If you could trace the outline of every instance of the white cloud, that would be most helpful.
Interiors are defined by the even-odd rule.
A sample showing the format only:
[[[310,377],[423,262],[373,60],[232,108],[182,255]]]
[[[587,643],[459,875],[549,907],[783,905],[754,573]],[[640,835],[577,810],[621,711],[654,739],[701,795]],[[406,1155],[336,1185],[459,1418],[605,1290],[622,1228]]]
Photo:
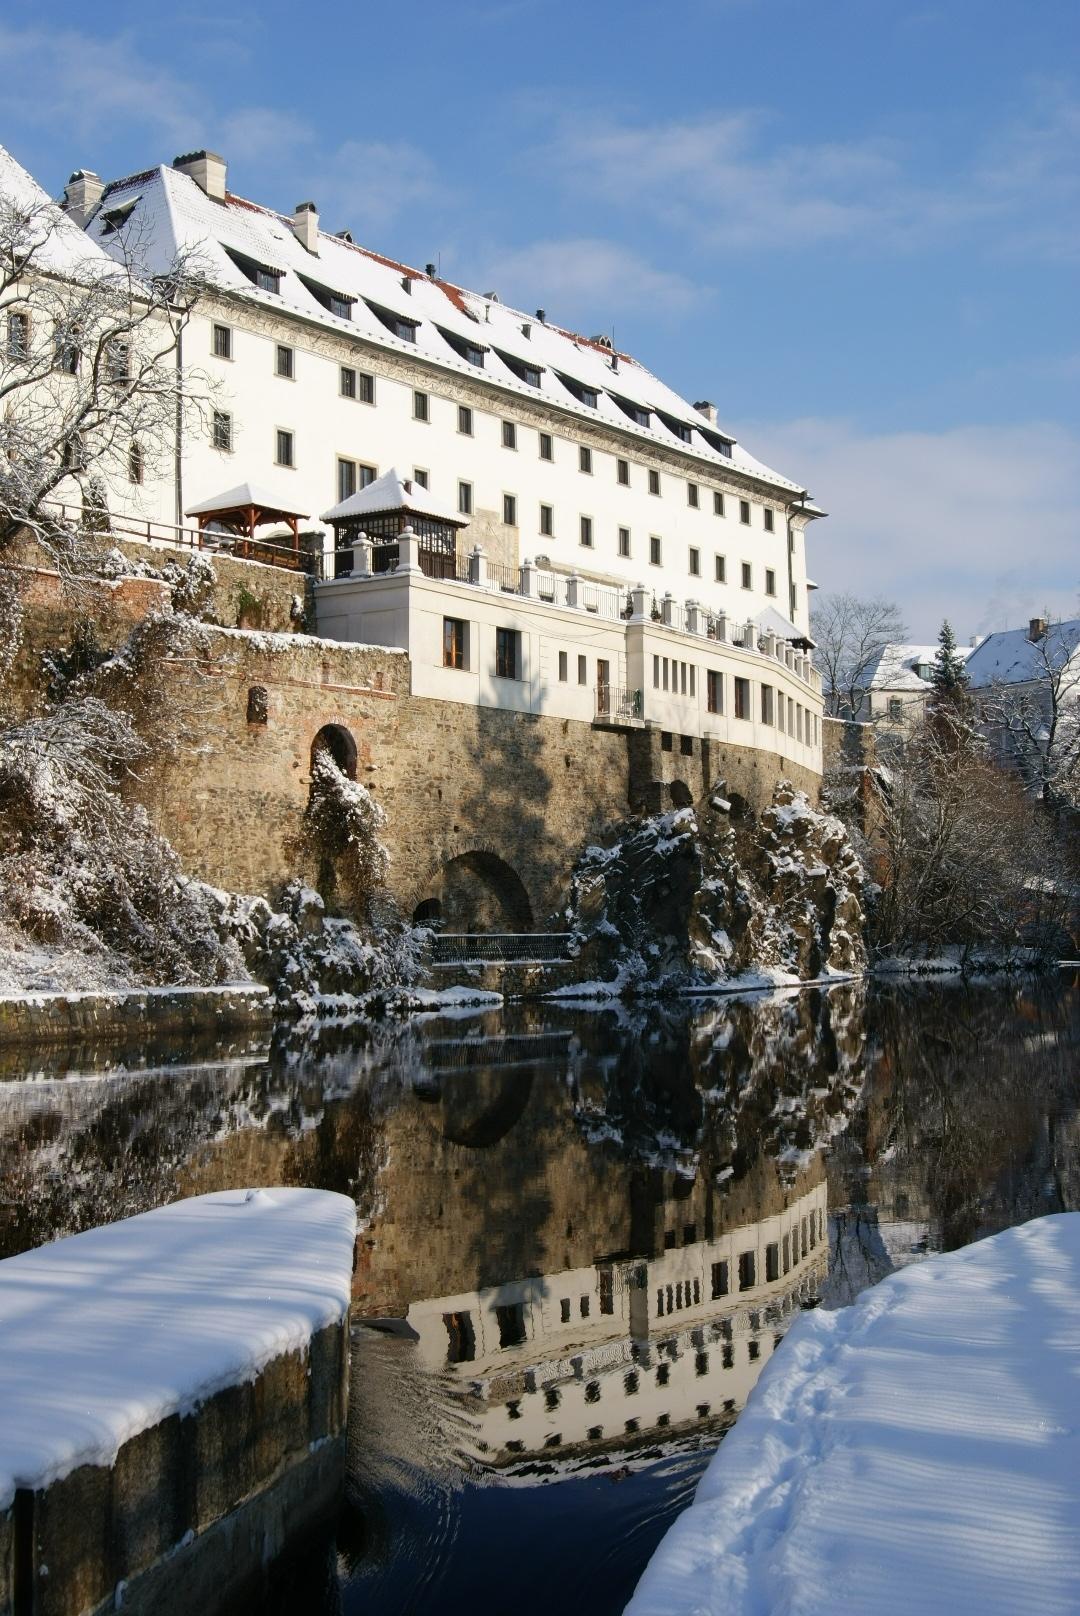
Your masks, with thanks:
[[[705,294],[679,273],[658,269],[633,250],[597,237],[541,241],[517,248],[492,250],[477,256],[478,270],[470,279],[497,289],[504,300],[525,308],[543,303],[559,321],[580,324],[587,320],[598,330],[610,328],[612,315],[647,309],[654,315],[683,311]]]
[[[745,432],[751,450],[796,479],[806,482],[831,516],[809,530],[810,572],[823,590],[849,589],[858,594],[882,594],[899,602],[914,635],[932,641],[946,615],[961,636],[1024,623],[1048,608],[1054,614],[1077,616],[1080,587],[1080,493],[1075,472],[1080,460],[1080,435],[1056,424],[1027,423],[1008,426],[963,426],[941,432],[867,433],[842,420],[811,419],[779,424],[759,423]]]
[[[1043,91],[1026,117],[1007,121],[975,138],[976,157],[966,165],[944,161],[941,146],[926,139],[920,144],[875,132],[844,142],[785,142],[774,139],[774,117],[755,109],[652,122],[612,115],[528,93],[518,98],[519,113],[543,131],[530,160],[536,171],[551,176],[575,198],[590,197],[600,207],[659,222],[718,252],[837,243],[868,252],[905,252],[982,233],[990,251],[1053,257],[1080,252],[1077,206],[1080,196],[1073,155],[1080,130],[1080,104],[1065,95]]]

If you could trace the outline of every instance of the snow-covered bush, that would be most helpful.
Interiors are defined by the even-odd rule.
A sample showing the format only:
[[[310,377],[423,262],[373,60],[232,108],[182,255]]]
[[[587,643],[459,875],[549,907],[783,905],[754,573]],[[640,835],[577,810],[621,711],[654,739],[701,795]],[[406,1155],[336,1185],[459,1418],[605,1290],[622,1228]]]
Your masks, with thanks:
[[[117,783],[143,757],[144,745],[128,716],[91,695],[65,702],[49,714],[0,731],[0,923],[32,941],[74,953],[107,954],[114,962],[117,976],[144,983],[214,982],[247,976],[236,944],[221,939],[205,890],[186,880],[171,846],[157,834],[143,809],[121,799]]]
[[[297,854],[315,864],[317,884],[322,895],[344,902],[359,919],[369,919],[372,898],[385,883],[390,859],[378,836],[385,820],[384,812],[364,786],[349,778],[340,768],[328,750],[319,750],[314,756],[309,797],[297,843]]]

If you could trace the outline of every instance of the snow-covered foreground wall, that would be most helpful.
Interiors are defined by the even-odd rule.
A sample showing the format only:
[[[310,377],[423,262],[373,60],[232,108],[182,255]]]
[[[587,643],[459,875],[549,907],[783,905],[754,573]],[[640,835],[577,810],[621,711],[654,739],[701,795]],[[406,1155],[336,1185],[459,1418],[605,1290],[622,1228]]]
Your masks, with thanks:
[[[166,1578],[192,1589],[192,1608],[209,1613],[242,1583],[260,1577],[294,1530],[313,1528],[317,1511],[331,1511],[343,1478],[350,1292],[356,1217],[350,1198],[310,1189],[258,1189],[203,1195],[81,1233],[0,1262],[0,1609],[70,1613],[93,1609],[116,1593],[130,1609],[156,1609]]]
[[[761,1378],[739,1422],[715,1455],[692,1504],[667,1533],[638,1586],[626,1616],[776,1616],[902,1616],[978,1612],[980,1616],[1067,1616],[1080,1604],[1080,1213],[1043,1218],[893,1275],[847,1309],[809,1314],[795,1326]]]

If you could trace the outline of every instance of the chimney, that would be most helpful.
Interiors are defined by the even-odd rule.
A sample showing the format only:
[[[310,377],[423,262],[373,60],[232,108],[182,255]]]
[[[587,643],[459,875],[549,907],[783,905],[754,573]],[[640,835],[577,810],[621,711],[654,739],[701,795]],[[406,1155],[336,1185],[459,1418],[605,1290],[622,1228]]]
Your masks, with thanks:
[[[539,307],[536,311],[536,320],[542,324],[546,323],[546,319],[545,310]]]
[[[715,405],[709,401],[705,400],[694,403],[694,407],[713,426],[717,425],[717,411]]]
[[[429,279],[436,279],[436,263],[430,262],[425,265],[425,272]]]
[[[105,186],[97,174],[89,170],[79,170],[72,174],[65,188],[62,206],[64,210],[80,228],[85,228],[98,209]]]
[[[521,328],[522,335],[527,339],[531,339],[531,333],[532,327],[530,322],[523,322]]]
[[[218,201],[225,201],[227,165],[224,158],[207,150],[201,150],[175,157],[172,166],[178,171],[191,177],[207,196]]]
[[[299,242],[309,253],[318,254],[319,217],[316,205],[311,201],[305,201],[296,205],[291,222],[293,232]]]
[[[1036,617],[1029,620],[1029,629],[1028,638],[1031,643],[1038,643],[1046,636],[1048,624],[1046,618]]]

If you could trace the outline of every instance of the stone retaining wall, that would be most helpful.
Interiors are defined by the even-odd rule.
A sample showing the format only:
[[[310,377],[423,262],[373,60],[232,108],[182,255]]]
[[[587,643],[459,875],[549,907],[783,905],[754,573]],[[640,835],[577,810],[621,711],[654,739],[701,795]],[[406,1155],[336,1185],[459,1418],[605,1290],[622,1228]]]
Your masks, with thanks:
[[[270,1029],[273,1009],[267,988],[259,984],[239,984],[222,988],[186,988],[57,994],[31,993],[0,996],[0,1043],[95,1043],[233,1028]]]

